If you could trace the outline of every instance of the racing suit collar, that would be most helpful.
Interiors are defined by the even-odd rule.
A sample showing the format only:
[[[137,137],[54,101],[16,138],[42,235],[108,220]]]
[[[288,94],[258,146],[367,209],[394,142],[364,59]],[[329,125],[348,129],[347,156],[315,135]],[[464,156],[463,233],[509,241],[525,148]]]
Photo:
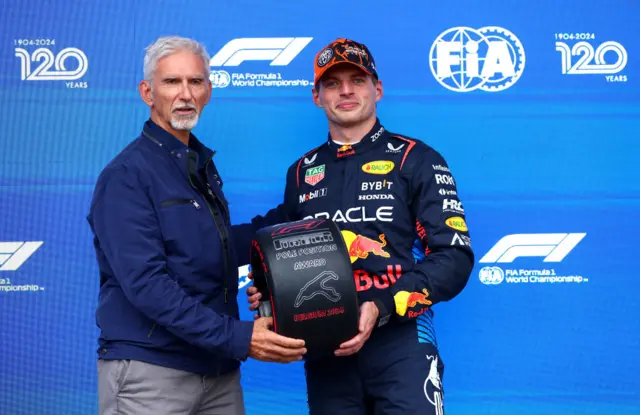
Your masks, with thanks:
[[[328,146],[336,159],[341,159],[351,155],[365,152],[374,147],[377,143],[381,142],[380,138],[386,133],[386,129],[381,125],[380,120],[376,117],[376,123],[368,133],[358,142],[354,144],[348,144],[342,145],[334,142],[331,137],[330,132],[328,136]]]

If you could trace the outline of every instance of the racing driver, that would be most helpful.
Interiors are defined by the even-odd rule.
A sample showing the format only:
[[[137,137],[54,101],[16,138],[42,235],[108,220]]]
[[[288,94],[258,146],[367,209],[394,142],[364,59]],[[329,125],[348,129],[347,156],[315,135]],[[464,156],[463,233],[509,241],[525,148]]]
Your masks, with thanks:
[[[290,220],[313,218],[331,218],[341,230],[351,259],[360,305],[360,332],[356,337],[342,344],[333,357],[305,362],[309,410],[312,415],[389,414],[443,414],[443,362],[439,355],[432,320],[432,305],[453,299],[465,287],[473,267],[474,258],[463,209],[452,173],[441,154],[421,141],[387,131],[376,116],[376,105],[384,95],[372,55],[366,46],[352,40],[339,38],[317,53],[315,60],[313,102],[327,114],[330,135],[325,143],[307,153],[289,167],[287,174],[284,207]],[[247,289],[251,311],[258,307],[260,295],[254,286]],[[256,217],[253,226],[264,226],[265,217]]]

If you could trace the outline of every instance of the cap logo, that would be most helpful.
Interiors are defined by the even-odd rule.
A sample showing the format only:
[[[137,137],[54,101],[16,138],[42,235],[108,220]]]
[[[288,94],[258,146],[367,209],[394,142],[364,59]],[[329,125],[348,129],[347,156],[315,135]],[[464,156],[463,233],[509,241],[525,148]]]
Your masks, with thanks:
[[[333,56],[333,50],[330,48],[326,48],[320,55],[317,60],[318,67],[322,67],[326,65],[330,61]]]
[[[364,58],[368,58],[368,56],[366,52],[360,48],[353,46],[348,46],[345,48],[345,52],[348,53],[358,55]]]

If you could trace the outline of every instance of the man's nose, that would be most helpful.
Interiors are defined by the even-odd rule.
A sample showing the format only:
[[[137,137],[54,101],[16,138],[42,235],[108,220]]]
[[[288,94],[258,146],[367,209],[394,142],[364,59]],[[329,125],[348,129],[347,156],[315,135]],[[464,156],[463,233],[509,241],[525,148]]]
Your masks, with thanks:
[[[179,93],[179,98],[184,101],[191,101],[193,97],[193,94],[187,79],[185,81],[181,83],[181,85]]]
[[[341,95],[350,95],[353,93],[353,89],[351,84],[349,83],[351,82],[342,82],[340,85],[339,90]]]

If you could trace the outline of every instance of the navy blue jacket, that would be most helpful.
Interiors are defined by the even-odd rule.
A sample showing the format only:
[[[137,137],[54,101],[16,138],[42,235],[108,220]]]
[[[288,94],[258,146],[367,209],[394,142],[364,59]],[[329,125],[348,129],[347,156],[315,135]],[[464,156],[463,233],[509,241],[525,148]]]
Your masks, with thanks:
[[[330,218],[338,225],[348,248],[360,301],[375,301],[381,310],[380,324],[413,320],[439,302],[450,300],[459,294],[466,285],[473,267],[474,257],[464,212],[454,177],[442,155],[422,141],[388,132],[377,119],[376,124],[360,142],[351,146],[340,146],[331,140],[309,152],[292,164],[287,173],[284,203],[263,217],[255,217],[252,224],[256,227],[268,225],[285,217],[288,221],[311,218]]]
[[[222,181],[212,160],[213,152],[191,135],[188,147],[150,120],[145,123],[142,134],[125,148],[105,167],[96,184],[88,218],[94,236],[94,243],[100,275],[100,290],[96,318],[100,332],[98,355],[105,359],[132,359],[191,372],[212,375],[226,373],[237,368],[247,356],[254,322],[239,321],[237,298],[238,286],[238,265],[232,236],[227,202],[222,191]]]

